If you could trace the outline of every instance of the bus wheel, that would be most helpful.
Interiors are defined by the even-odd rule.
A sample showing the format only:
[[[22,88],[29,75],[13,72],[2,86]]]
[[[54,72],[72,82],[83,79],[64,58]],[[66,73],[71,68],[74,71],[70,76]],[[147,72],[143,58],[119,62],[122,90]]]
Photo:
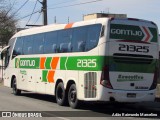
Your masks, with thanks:
[[[62,82],[61,82],[57,85],[56,90],[56,98],[57,104],[61,106],[65,105],[66,101],[66,96],[64,86]]]
[[[74,109],[78,108],[79,102],[80,102],[77,98],[77,94],[76,85],[74,84],[72,84],[69,89],[68,96],[68,100],[70,107],[74,108]]]
[[[16,78],[14,78],[12,85],[13,94],[16,95],[20,95],[21,94],[21,90],[17,89],[17,87]]]

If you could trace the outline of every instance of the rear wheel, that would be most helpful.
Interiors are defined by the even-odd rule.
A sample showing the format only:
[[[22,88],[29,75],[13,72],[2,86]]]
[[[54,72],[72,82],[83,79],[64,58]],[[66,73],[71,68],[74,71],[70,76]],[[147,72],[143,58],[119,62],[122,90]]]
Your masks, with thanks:
[[[12,84],[12,90],[14,95],[20,95],[21,94],[21,90],[17,89],[17,85],[16,78],[14,78]]]
[[[56,90],[56,98],[57,104],[62,106],[66,104],[66,95],[64,87],[64,84],[61,82],[57,85]]]
[[[77,94],[76,85],[74,84],[72,84],[69,89],[68,94],[68,100],[70,107],[74,108],[75,109],[79,107],[80,102],[77,98]]]

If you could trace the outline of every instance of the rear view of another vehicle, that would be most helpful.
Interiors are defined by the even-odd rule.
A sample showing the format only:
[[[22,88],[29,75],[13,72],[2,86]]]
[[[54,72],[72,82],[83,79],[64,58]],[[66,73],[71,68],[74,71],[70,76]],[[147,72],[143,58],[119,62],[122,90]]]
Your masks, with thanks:
[[[157,27],[153,22],[135,19],[111,19],[110,23],[109,42],[105,43],[108,44],[109,48],[108,55],[109,53],[108,73],[110,74],[106,75],[110,79],[105,83],[110,83],[109,90],[106,85],[106,88],[108,92],[109,99],[112,100],[122,102],[134,102],[149,101],[153,101],[155,98],[155,92],[157,83],[158,75],[158,39],[158,31]]]

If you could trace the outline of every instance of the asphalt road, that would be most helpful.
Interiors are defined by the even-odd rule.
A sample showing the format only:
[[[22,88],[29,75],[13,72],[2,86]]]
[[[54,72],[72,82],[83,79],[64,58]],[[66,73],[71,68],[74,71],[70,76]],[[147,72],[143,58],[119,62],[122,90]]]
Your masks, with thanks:
[[[155,118],[153,117],[156,113],[160,119],[160,102],[146,102],[134,104],[117,104],[119,103],[114,104],[108,103],[99,104],[91,103],[93,104],[87,103],[83,103],[80,108],[81,109],[73,109],[68,106],[60,106],[56,104],[55,97],[47,95],[38,94],[32,93],[28,93],[24,92],[21,96],[14,96],[12,93],[12,89],[5,87],[2,85],[0,85],[0,111],[6,111],[11,112],[12,110],[12,114],[15,118],[11,118],[14,120],[18,120],[15,116],[19,114],[21,116],[32,113],[30,114],[37,112],[37,116],[46,116],[48,117],[36,118],[30,118],[35,120],[36,119],[40,120],[42,119],[63,120],[74,120],[72,119],[81,120],[85,119],[88,120],[116,120],[114,119],[123,120],[128,120],[135,119],[136,114],[137,115],[142,115],[141,117],[136,117],[136,119],[144,119],[148,120],[148,119],[148,116],[144,116],[144,114],[149,115],[147,114],[154,115],[151,117],[149,119]],[[130,117],[114,117],[111,115],[121,115],[123,114],[121,113],[126,113],[122,115],[128,115]],[[16,114],[13,115],[13,110]],[[27,111],[30,113],[25,113],[25,111]],[[26,119],[28,118],[24,118],[22,119]],[[2,112],[1,115],[0,116],[2,116]],[[135,115],[133,116],[130,115]]]

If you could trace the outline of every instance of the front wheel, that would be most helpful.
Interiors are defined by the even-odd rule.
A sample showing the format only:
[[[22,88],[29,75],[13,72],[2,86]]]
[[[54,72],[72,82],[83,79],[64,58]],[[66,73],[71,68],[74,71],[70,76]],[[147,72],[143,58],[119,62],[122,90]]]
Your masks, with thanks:
[[[15,77],[12,83],[12,88],[14,96],[15,95],[20,95],[21,94],[21,90],[17,89],[17,84],[16,79]]]
[[[70,107],[71,107],[75,109],[79,107],[79,102],[80,102],[77,98],[77,94],[76,85],[74,84],[73,83],[70,87],[68,94],[68,100]]]

